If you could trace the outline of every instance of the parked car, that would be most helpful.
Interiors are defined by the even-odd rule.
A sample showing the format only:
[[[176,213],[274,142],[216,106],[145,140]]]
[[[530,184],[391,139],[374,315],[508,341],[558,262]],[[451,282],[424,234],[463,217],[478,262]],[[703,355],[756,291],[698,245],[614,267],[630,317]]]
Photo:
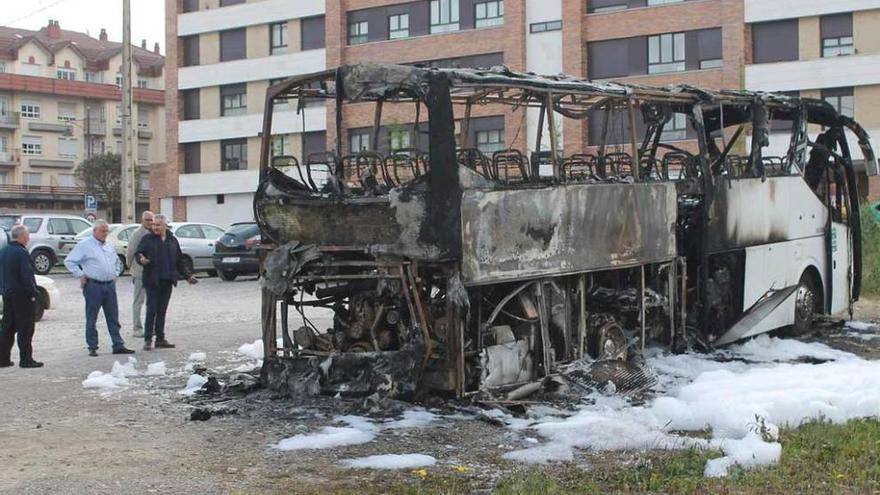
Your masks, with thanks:
[[[77,242],[76,235],[92,226],[92,224],[83,218],[78,216],[61,214],[1,214],[0,219],[0,225],[12,227],[13,225],[20,224],[27,226],[31,234],[31,238],[27,247],[33,260],[37,274],[45,275],[56,265],[61,263]]]
[[[55,283],[51,278],[39,275],[35,275],[35,279],[37,284],[38,294],[35,309],[35,320],[40,321],[43,317],[46,310],[51,309],[58,304],[60,293]],[[5,226],[0,226],[0,249],[6,246],[10,241],[8,232]],[[2,312],[3,306],[3,301],[0,297],[0,312]]]
[[[128,244],[128,239],[131,234],[140,224],[109,224],[110,229],[108,234],[107,241],[113,245],[120,260],[120,266],[118,276],[122,276],[129,267],[126,262],[126,252]],[[76,239],[77,242],[91,235],[93,230],[87,229],[77,234]]]
[[[178,239],[185,261],[194,272],[205,271],[211,276],[217,276],[212,260],[215,249],[215,241],[224,234],[223,229],[216,225],[204,223],[185,222],[177,223],[169,223],[170,230]]]
[[[261,237],[258,225],[254,222],[234,223],[217,241],[213,259],[213,264],[222,280],[231,281],[241,274],[259,274],[259,263],[256,248],[260,245]]]

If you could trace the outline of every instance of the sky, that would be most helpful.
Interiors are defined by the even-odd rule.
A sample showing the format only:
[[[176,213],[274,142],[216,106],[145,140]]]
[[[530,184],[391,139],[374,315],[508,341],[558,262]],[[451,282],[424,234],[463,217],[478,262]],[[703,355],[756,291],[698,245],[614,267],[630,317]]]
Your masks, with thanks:
[[[0,0],[0,25],[26,29],[37,30],[47,25],[49,19],[59,20],[62,29],[86,32],[97,38],[101,28],[105,28],[111,41],[122,42],[122,0]],[[146,39],[148,48],[152,50],[155,42],[160,42],[160,52],[165,53],[164,22],[164,8],[165,0],[130,0],[132,13],[131,39],[133,44],[139,46],[142,39]]]

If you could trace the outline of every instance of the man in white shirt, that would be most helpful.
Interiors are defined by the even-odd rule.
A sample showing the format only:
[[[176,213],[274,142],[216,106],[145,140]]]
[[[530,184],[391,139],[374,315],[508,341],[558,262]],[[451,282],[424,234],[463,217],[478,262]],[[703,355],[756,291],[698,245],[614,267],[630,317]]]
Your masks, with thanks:
[[[112,342],[113,354],[134,354],[133,350],[127,349],[119,332],[120,326],[118,319],[118,305],[115,282],[120,261],[113,246],[106,241],[109,231],[109,226],[105,220],[97,220],[93,227],[93,235],[81,240],[65,259],[64,264],[73,275],[79,278],[86,304],[86,341],[90,356],[97,356],[98,344],[98,336],[96,326],[98,313],[102,308]]]

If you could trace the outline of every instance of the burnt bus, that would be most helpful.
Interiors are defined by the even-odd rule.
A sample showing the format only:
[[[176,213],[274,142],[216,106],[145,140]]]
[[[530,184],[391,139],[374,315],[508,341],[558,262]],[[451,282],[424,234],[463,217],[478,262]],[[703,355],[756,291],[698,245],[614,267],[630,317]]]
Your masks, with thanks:
[[[856,156],[863,160],[866,174],[876,174],[878,165],[865,130],[824,101],[745,91],[709,91],[686,86],[658,88],[520,73],[505,69],[439,69],[369,64],[347,66],[281,82],[268,88],[262,135],[260,181],[253,205],[264,243],[272,246],[264,262],[263,305],[264,377],[272,387],[293,393],[410,396],[424,391],[459,396],[480,392],[504,392],[560,374],[589,381],[590,370],[632,366],[648,343],[679,350],[719,346],[770,330],[804,332],[817,315],[847,314],[859,296],[862,267]],[[309,111],[335,114],[330,148],[289,157],[273,147],[272,134],[306,123]],[[565,154],[561,130],[566,119],[589,120],[590,138],[576,153]],[[482,117],[501,114],[523,125],[492,136],[474,131]],[[372,118],[372,126],[356,133],[341,126],[346,112]],[[285,101],[289,110],[275,111]]]

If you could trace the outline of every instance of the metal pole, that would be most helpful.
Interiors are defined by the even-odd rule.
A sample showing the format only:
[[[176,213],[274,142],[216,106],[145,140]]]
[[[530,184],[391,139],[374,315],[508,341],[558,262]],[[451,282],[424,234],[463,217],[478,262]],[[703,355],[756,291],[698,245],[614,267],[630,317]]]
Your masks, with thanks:
[[[137,179],[136,166],[137,153],[136,142],[136,128],[132,121],[133,94],[131,77],[132,69],[131,36],[131,23],[130,0],[123,0],[122,90],[121,112],[122,138],[121,213],[122,223],[134,223],[136,207],[136,183]]]
[[[644,352],[645,348],[646,331],[645,310],[645,291],[646,287],[645,280],[645,268],[643,264],[639,268],[640,283],[639,288],[639,308],[641,351]]]

